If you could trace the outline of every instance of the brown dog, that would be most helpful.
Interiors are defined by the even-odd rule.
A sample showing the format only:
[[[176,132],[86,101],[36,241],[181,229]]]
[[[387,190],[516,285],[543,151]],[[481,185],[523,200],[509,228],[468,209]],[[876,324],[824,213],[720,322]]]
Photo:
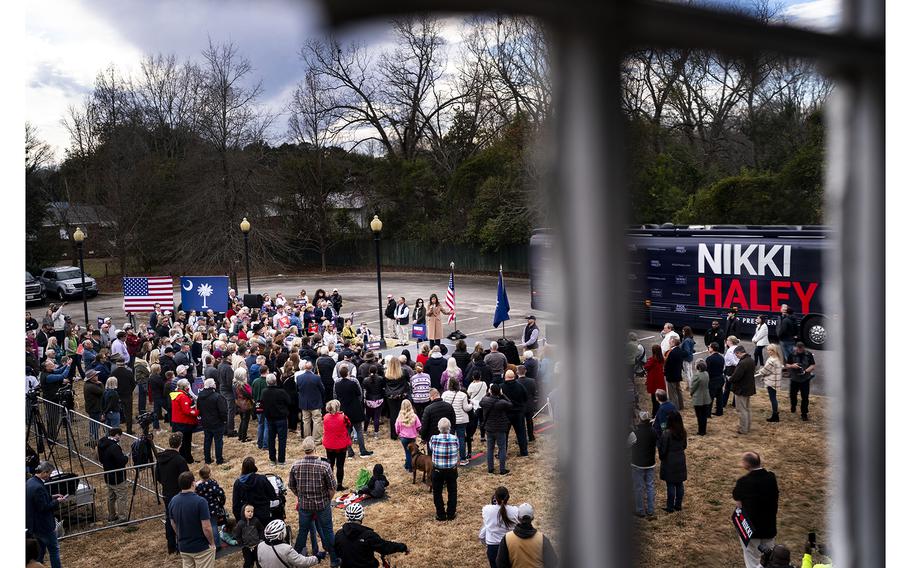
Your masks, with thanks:
[[[416,482],[417,472],[422,470],[423,474],[422,481],[432,488],[431,483],[427,481],[428,474],[432,476],[433,465],[431,456],[422,453],[419,447],[415,442],[408,443],[408,449],[411,454],[412,460],[412,465],[413,477],[412,484]]]

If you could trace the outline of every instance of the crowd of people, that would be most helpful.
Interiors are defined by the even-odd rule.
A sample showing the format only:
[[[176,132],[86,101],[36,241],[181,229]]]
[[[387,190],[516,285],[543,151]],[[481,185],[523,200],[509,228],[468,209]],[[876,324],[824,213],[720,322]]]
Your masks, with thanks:
[[[770,343],[767,318],[758,315],[751,341],[755,349],[751,355],[738,335],[743,327],[736,309],[730,309],[725,320],[713,320],[704,337],[704,350],[699,351],[691,328],[683,327],[681,336],[668,321],[661,330],[660,339],[647,350],[632,332],[629,337],[630,388],[634,390],[628,445],[630,453],[635,516],[655,520],[655,471],[666,486],[666,514],[682,511],[688,470],[686,458],[688,435],[682,418],[686,408],[686,389],[694,412],[698,436],[707,436],[710,418],[723,415],[731,401],[738,415],[738,428],[731,434],[753,444],[751,398],[757,394],[756,384],[760,383],[767,391],[771,408],[767,423],[781,423],[777,394],[785,377],[789,379],[790,411],[809,421],[809,393],[816,366],[814,356],[797,337],[797,328],[791,308],[783,304],[777,329],[779,343]],[[757,568],[787,557],[783,566],[789,565],[790,550],[774,543],[779,492],[775,475],[765,469],[758,452],[750,451],[742,455],[741,465],[748,473],[736,482],[731,497],[752,530],[751,538],[741,541],[746,568]],[[651,404],[640,404],[634,382],[637,375],[642,375]]]
[[[345,509],[346,524],[334,533],[331,510],[333,500],[345,487],[345,459],[373,455],[366,445],[383,434],[402,443],[402,469],[411,472],[421,451],[431,459],[430,481],[437,521],[448,522],[458,515],[458,470],[484,454],[473,453],[478,444],[484,445],[488,475],[509,475],[507,452],[510,436],[518,446],[518,457],[529,457],[529,444],[534,442],[534,415],[553,387],[557,365],[541,338],[534,315],[529,315],[521,341],[476,342],[471,349],[459,339],[451,353],[441,344],[443,307],[434,293],[425,308],[421,299],[409,310],[404,298],[389,297],[391,337],[407,342],[407,324],[426,325],[426,337],[413,358],[409,350],[384,355],[368,349],[374,336],[365,322],[355,329],[352,319],[341,317],[342,295],[318,290],[311,299],[303,289],[294,299],[265,295],[262,308],[248,308],[231,289],[227,313],[154,310],[145,322],[133,317],[119,328],[108,317],[97,327],[81,328],[63,313],[65,305],[51,306],[40,325],[26,314],[26,374],[45,400],[71,406],[76,402],[60,393],[81,382],[85,413],[93,420],[90,444],[106,471],[111,471],[108,522],[124,522],[122,469],[130,460],[118,444],[123,433],[136,434],[139,417],[150,422],[149,439],[169,429],[166,448],[156,456],[155,470],[164,499],[168,553],[180,553],[185,566],[210,566],[221,543],[240,545],[246,566],[310,566],[320,561],[315,534],[333,566],[376,566],[374,555],[409,551],[405,545],[385,540],[363,524],[363,508],[355,502]],[[550,542],[533,527],[534,510],[527,502],[516,509],[502,508],[496,521],[484,511],[480,540],[487,546],[490,566],[554,566],[556,557]],[[254,455],[243,458],[241,473],[228,493],[212,478],[209,464],[225,464],[224,439],[230,437],[266,453],[273,468],[288,467],[288,488],[297,498],[297,540],[270,505],[278,496],[272,483],[259,473]],[[41,522],[54,509],[40,492],[46,477],[38,471],[28,482],[34,486],[34,516],[26,524],[40,546],[41,558],[49,550],[52,566],[59,566],[59,545]],[[288,437],[300,436],[301,458],[289,460]],[[380,464],[368,492],[385,479]],[[194,435],[202,434],[202,456],[194,447]],[[201,458],[204,464],[195,474],[189,467]],[[494,500],[507,501],[499,487]]]

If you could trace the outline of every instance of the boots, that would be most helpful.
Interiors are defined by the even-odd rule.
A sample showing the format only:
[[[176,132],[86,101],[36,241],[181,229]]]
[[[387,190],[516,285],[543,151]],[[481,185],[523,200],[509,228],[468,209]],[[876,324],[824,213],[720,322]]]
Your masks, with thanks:
[[[780,422],[779,415],[778,413],[773,413],[771,417],[766,420],[768,422]]]

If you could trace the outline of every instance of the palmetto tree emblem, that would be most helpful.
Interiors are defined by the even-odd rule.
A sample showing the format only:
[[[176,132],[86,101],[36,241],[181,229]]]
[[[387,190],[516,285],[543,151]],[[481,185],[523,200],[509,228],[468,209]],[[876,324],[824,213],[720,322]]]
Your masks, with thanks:
[[[213,294],[213,287],[208,284],[201,284],[197,289],[197,293],[203,298],[203,302],[202,309],[208,309],[207,302],[207,298]]]

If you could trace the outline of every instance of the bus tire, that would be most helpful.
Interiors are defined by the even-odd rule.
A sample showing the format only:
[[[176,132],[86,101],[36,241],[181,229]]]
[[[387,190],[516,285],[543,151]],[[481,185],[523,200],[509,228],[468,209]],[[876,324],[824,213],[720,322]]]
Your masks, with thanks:
[[[816,315],[812,315],[805,318],[802,323],[802,327],[800,335],[807,348],[818,350],[825,349],[828,339],[827,324],[827,320],[824,316]]]

